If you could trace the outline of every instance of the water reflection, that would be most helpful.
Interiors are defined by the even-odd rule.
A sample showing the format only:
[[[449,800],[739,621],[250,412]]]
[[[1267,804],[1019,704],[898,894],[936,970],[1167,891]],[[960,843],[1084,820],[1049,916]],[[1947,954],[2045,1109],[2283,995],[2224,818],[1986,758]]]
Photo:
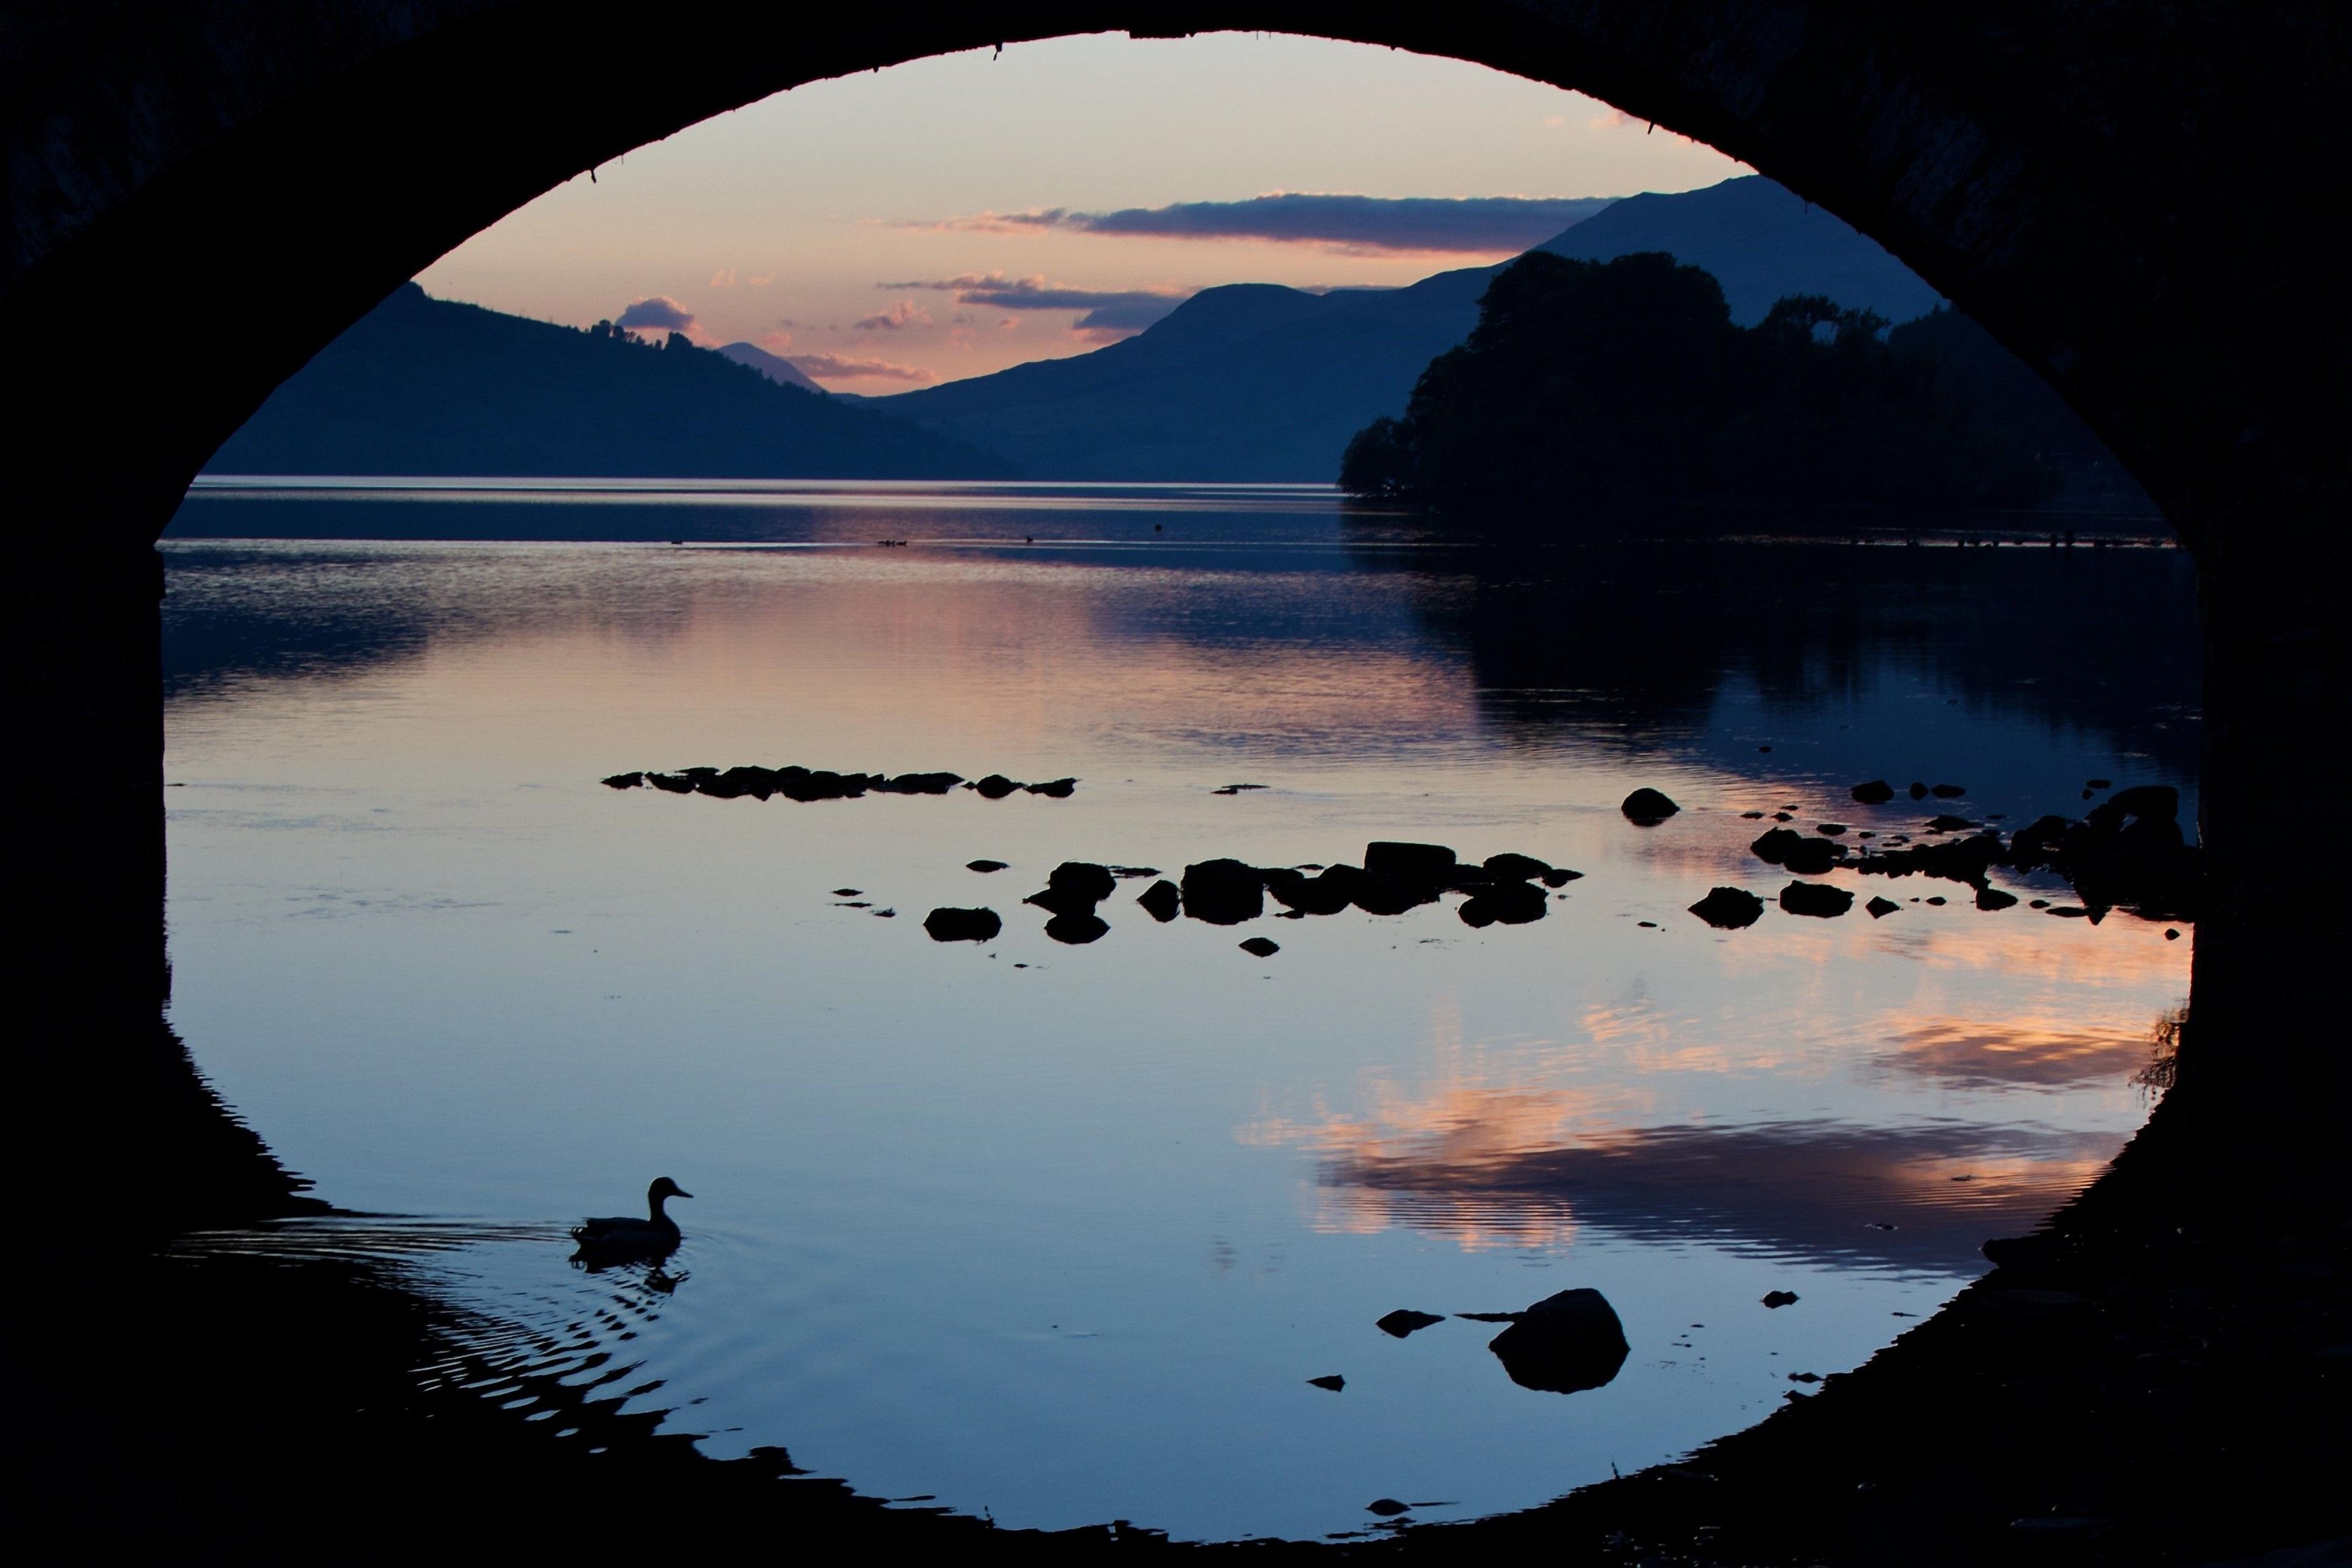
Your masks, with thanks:
[[[174,1017],[229,1099],[341,1203],[421,1214],[569,1215],[617,1170],[674,1170],[702,1196],[677,1259],[575,1273],[559,1238],[463,1248],[438,1289],[528,1332],[471,1352],[457,1380],[578,1375],[723,1456],[778,1443],[860,1488],[1057,1527],[1122,1515],[1202,1537],[1338,1529],[1381,1494],[1509,1509],[1744,1425],[1786,1386],[1770,1352],[1850,1367],[1975,1269],[1984,1237],[2026,1227],[2112,1154],[2144,1115],[2147,1024],[2185,989],[2186,948],[2145,924],[1956,907],[1716,932],[1683,912],[1711,884],[1786,880],[1748,852],[1758,808],[1867,825],[1844,785],[1879,774],[1963,778],[1973,814],[2065,810],[2089,775],[2178,784],[2165,726],[2194,717],[2136,676],[2059,690],[1973,672],[1974,618],[2018,629],[2058,610],[2001,574],[2120,573],[2069,608],[2084,637],[2132,639],[2165,668],[2168,557],[1885,549],[1854,574],[1738,547],[1663,602],[1595,564],[1352,537],[1317,506],[985,508],[921,519],[866,497],[856,526],[932,542],[906,549],[186,542],[168,547]],[[1065,864],[1285,867],[1352,858],[1376,839],[1525,853],[1580,871],[1529,925],[1473,929],[1444,904],[1270,924],[1279,957],[1236,952],[1239,930],[1129,910],[1141,879],[1097,901],[1108,933],[1068,945],[1024,910],[987,943],[930,942],[922,910],[1015,903]],[[1514,1307],[1585,1283],[1605,1290],[1636,1350],[1605,1387],[1542,1399],[1497,1374],[1480,1333],[1449,1323],[1394,1342],[1371,1325],[1396,1306]],[[605,789],[616,768],[794,762],[893,773],[934,767],[1082,782],[1071,798],[887,795],[796,804]],[[1616,809],[1633,784],[1664,787],[1685,809],[1644,831]],[[1728,1323],[1706,1363],[1647,1351],[1689,1322]],[[1766,1318],[1753,1303],[1795,1279],[1807,1308]]]

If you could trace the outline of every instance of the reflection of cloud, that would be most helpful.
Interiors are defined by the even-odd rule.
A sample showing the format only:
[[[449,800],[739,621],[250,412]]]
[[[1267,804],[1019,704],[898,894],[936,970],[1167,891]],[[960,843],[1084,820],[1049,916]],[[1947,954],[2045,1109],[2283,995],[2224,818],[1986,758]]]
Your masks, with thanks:
[[[939,378],[927,369],[875,359],[866,359],[825,353],[811,353],[787,356],[794,366],[814,380],[831,380],[869,378],[928,384]]]
[[[2089,1182],[2120,1145],[2120,1136],[1942,1121],[1877,1127],[1826,1119],[1741,1125],[1595,1126],[1591,1100],[1563,1091],[1445,1089],[1418,1103],[1387,1104],[1365,1118],[1334,1116],[1312,1124],[1262,1123],[1244,1131],[1246,1142],[1303,1145],[1320,1155],[1318,1181],[1329,1202],[1321,1224],[1357,1233],[1399,1225],[1446,1236],[1465,1247],[1558,1244],[1585,1225],[1655,1241],[1698,1240],[1809,1260],[1865,1262],[1962,1275],[1979,1270],[1983,1240],[2028,1229]]]
[[[2101,1081],[2121,1083],[2148,1068],[2157,1049],[2149,1033],[2052,1018],[1999,1018],[1938,1017],[1915,1023],[1891,1037],[1887,1066],[1973,1089],[2030,1084],[2050,1086]]]
[[[1611,198],[1518,197],[1389,198],[1341,194],[1274,193],[1242,201],[1181,203],[1092,214],[1053,208],[1007,214],[986,212],[924,226],[994,233],[1053,229],[1113,236],[1169,238],[1243,239],[1322,246],[1348,252],[1507,255],[1543,242],[1610,205]]]
[[[631,302],[616,320],[616,324],[625,328],[649,328],[691,333],[697,322],[697,316],[668,296],[657,295],[641,298]]]
[[[1402,1224],[1444,1234],[1510,1234],[1534,1221],[1556,1230],[1575,1220],[1649,1240],[1701,1239],[1814,1260],[1868,1260],[1966,1275],[1981,1268],[1978,1248],[1987,1238],[2027,1230],[2087,1184],[2123,1142],[2111,1133],[2055,1133],[1939,1122],[1915,1126],[1860,1126],[1843,1121],[1784,1121],[1747,1126],[1663,1126],[1619,1131],[1549,1150],[1509,1150],[1481,1159],[1452,1159],[1443,1147],[1327,1144],[1321,1183],[1383,1202]]]

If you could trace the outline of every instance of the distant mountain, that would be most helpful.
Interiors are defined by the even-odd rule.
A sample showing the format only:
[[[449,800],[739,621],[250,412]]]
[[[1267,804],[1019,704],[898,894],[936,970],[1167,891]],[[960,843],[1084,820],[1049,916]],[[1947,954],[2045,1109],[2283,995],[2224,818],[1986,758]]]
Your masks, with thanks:
[[[1567,258],[1606,262],[1637,251],[1663,251],[1714,275],[1722,287],[1735,322],[1745,327],[1761,321],[1777,300],[1793,294],[1824,294],[1844,308],[1871,310],[1897,324],[1927,313],[1943,302],[1933,289],[1880,246],[1838,218],[1762,176],[1745,176],[1677,195],[1646,194],[1627,197],[1538,247]]]
[[[870,404],[950,437],[1001,452],[1031,478],[1100,480],[1330,480],[1349,438],[1374,416],[1400,409],[1428,360],[1460,342],[1475,323],[1487,268],[1444,272],[1402,289],[1314,294],[1274,285],[1235,285],[1202,290],[1142,334],[1087,354],[1015,366],[994,374],[872,400]]]
[[[776,383],[814,392],[824,392],[823,388],[788,360],[746,342],[737,342],[721,346],[715,352],[737,363],[748,365]]]
[[[987,479],[1013,477],[1003,458],[878,411],[773,381],[761,372],[674,334],[658,345],[611,329],[574,330],[431,298],[412,282],[352,327],[278,389],[206,466],[212,473],[629,477]]]
[[[865,401],[944,434],[998,451],[1034,479],[1330,481],[1351,436],[1379,416],[1400,414],[1428,361],[1462,342],[1477,321],[1477,301],[1497,267],[1443,272],[1402,289],[1314,294],[1265,284],[1208,289],[1139,335],[1082,356],[1031,363],[945,385]],[[1616,202],[1539,247],[1586,259],[1610,259],[1632,250],[1662,250],[1716,274],[1739,323],[1759,321],[1778,297],[1814,292],[1901,321],[1932,310],[1938,296],[1874,242],[1761,176],[1746,176],[1687,194],[1639,195]]]

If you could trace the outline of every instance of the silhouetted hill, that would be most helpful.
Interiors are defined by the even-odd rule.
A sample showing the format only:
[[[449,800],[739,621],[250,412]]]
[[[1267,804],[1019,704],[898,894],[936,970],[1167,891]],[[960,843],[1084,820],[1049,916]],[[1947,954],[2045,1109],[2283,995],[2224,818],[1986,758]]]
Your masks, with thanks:
[[[873,400],[873,405],[1003,454],[1033,479],[1328,481],[1351,436],[1376,416],[1400,413],[1428,361],[1465,340],[1477,320],[1476,301],[1498,268],[1443,272],[1403,289],[1314,294],[1265,284],[1208,289],[1140,335],[1086,355],[1013,367],[994,374]],[[1739,323],[1756,321],[1782,294],[1814,294],[1902,321],[1935,308],[1936,292],[1872,240],[1760,176],[1746,176],[1687,194],[1639,195],[1617,202],[1541,247],[1563,255],[1606,259],[1633,250],[1662,250],[1717,274]]]
[[[1774,506],[2017,507],[2049,500],[2066,477],[2043,457],[2032,423],[1987,416],[1977,391],[1984,352],[2000,353],[1981,329],[1944,313],[1887,333],[1885,317],[1816,295],[1783,296],[1754,327],[1736,325],[1719,282],[1703,268],[1641,249],[1601,263],[1531,251],[1496,275],[1481,301],[1481,321],[1465,344],[1433,360],[1414,388],[1404,419],[1377,418],[1349,445],[1339,480],[1353,495],[1402,498],[1458,516],[1523,516],[1551,531],[1640,523],[1658,506],[1706,501]]]
[[[673,335],[660,346],[606,328],[579,331],[431,298],[414,283],[403,287],[287,381],[207,465],[217,473],[483,476],[979,479],[1013,477],[1004,460],[887,415],[771,380],[759,371]]]
[[[716,352],[725,357],[749,366],[778,384],[822,393],[824,389],[788,360],[747,342],[738,342],[720,346]]]
[[[1349,437],[1373,416],[1401,407],[1423,365],[1467,335],[1488,268],[1444,272],[1403,289],[1315,294],[1269,284],[1236,285],[1203,290],[1140,335],[1087,354],[1016,366],[997,374],[876,400],[872,404],[950,436],[1002,452],[1029,477],[1062,479],[1328,481]]]
[[[1846,310],[1869,310],[1897,324],[1923,315],[1943,302],[1932,288],[1880,246],[1838,218],[1762,176],[1743,176],[1688,193],[1628,196],[1537,248],[1570,258],[1604,261],[1641,251],[1658,251],[1712,274],[1720,284],[1734,323],[1753,326],[1781,298],[1794,295],[1824,296]]]

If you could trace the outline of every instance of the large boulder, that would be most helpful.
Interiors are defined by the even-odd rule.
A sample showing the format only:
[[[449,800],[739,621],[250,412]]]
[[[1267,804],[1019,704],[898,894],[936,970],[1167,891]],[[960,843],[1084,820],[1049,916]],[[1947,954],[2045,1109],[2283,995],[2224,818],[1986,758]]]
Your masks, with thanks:
[[[1852,799],[1860,804],[1874,805],[1886,804],[1894,799],[1895,792],[1891,784],[1883,778],[1853,786],[1849,791]]]
[[[1574,1288],[1533,1304],[1488,1344],[1514,1383],[1531,1389],[1567,1394],[1601,1387],[1614,1379],[1630,1352],[1620,1319],[1600,1290]]]

